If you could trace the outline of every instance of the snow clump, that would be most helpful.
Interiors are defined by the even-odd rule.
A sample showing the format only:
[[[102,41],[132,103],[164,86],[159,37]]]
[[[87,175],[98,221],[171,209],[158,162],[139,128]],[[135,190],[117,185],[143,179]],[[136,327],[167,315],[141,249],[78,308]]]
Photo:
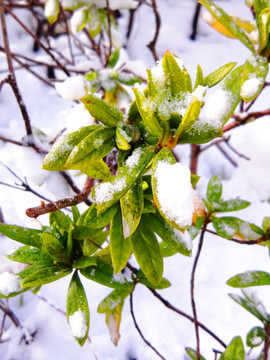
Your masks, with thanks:
[[[69,326],[73,336],[80,339],[84,338],[87,332],[87,319],[84,312],[80,309],[68,317]]]
[[[21,283],[22,279],[17,275],[7,272],[3,272],[5,273],[0,274],[0,294],[5,296],[9,296],[10,294],[15,293],[21,291]]]
[[[174,222],[180,229],[191,226],[194,209],[194,204],[195,190],[192,188],[190,176],[190,170],[179,163],[171,164],[165,161],[160,161],[157,166],[154,176],[157,183],[156,189],[157,199],[161,212],[163,213],[167,220]]]

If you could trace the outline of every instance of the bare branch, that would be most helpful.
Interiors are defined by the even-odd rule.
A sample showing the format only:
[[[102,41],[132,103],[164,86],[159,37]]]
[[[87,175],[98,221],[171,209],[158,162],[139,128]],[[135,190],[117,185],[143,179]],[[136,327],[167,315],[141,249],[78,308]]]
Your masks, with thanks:
[[[166,360],[166,358],[161,355],[157,350],[144,336],[137,322],[134,314],[133,303],[133,291],[130,295],[130,310],[131,314],[134,324],[135,327],[142,339],[146,344],[148,346],[163,360]]]
[[[42,204],[42,205],[37,207],[29,208],[26,211],[26,215],[29,217],[33,218],[37,218],[38,216],[46,214],[52,212],[71,206],[76,205],[84,201],[89,196],[91,189],[93,185],[94,179],[88,177],[86,181],[86,183],[82,191],[78,194],[71,197],[69,197],[46,204]]]
[[[199,16],[201,8],[201,4],[197,3],[196,6],[196,7],[193,19],[192,26],[192,33],[190,37],[191,40],[195,40],[196,39],[197,31]]]
[[[154,12],[156,24],[156,29],[154,37],[152,41],[147,45],[150,50],[152,53],[155,60],[156,61],[159,59],[157,55],[155,47],[159,34],[161,24],[161,20],[160,15],[157,8],[156,1],[157,0],[152,0],[152,7]]]

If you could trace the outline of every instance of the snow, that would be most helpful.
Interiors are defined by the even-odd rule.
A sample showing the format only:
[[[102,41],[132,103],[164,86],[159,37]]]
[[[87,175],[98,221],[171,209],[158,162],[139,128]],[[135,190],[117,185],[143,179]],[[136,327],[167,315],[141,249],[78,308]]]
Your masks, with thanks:
[[[76,76],[74,76],[67,79],[63,82],[56,83],[55,86],[56,89],[59,94],[63,99],[78,100],[86,94],[85,84],[84,79],[84,77],[80,75]]]
[[[105,202],[112,200],[115,193],[117,193],[121,191],[125,188],[126,184],[126,179],[127,178],[123,177],[121,178],[113,179],[112,182],[105,182],[100,184],[95,187],[95,192],[94,199],[97,204]]]
[[[14,274],[6,272],[5,272],[1,274],[0,275],[0,294],[7,296],[13,293],[18,292],[21,290],[21,278],[18,276]]]
[[[8,303],[10,308],[22,321],[31,334],[35,333],[33,341],[27,345],[22,338],[23,332],[6,320],[0,346],[1,360],[42,360],[53,359],[62,360],[76,358],[83,360],[118,360],[137,359],[158,360],[156,354],[144,344],[137,332],[131,319],[128,298],[124,304],[120,329],[121,337],[117,347],[111,343],[104,315],[96,312],[98,305],[112,290],[86,279],[82,279],[89,302],[92,322],[90,333],[92,343],[88,342],[81,348],[73,338],[64,315],[34,294],[27,292],[21,297],[11,298]],[[238,245],[210,234],[206,235],[196,274],[195,293],[199,321],[203,323],[227,343],[238,333],[244,340],[248,331],[257,324],[256,319],[227,296],[231,292],[239,294],[239,290],[228,287],[225,282],[236,274],[252,269],[269,271],[269,257],[266,247]],[[197,186],[199,197],[205,197],[207,182],[212,175],[219,175],[222,179],[224,200],[238,197],[252,202],[250,208],[232,214],[260,226],[264,216],[270,215],[270,205],[267,201],[270,197],[269,136],[270,130],[269,115],[229,132],[231,145],[241,154],[247,156],[250,160],[240,157],[225,147],[238,165],[235,169],[213,145],[199,156],[198,173],[201,177]],[[157,4],[161,17],[161,29],[156,46],[157,53],[160,59],[167,49],[179,55],[190,73],[194,85],[197,63],[201,65],[204,74],[208,74],[228,62],[235,61],[240,65],[246,61],[251,52],[238,42],[223,37],[200,20],[196,42],[189,40],[192,18],[195,8],[195,1],[158,0]],[[68,98],[64,99],[56,93],[55,89],[47,86],[16,65],[16,77],[33,125],[37,128],[46,129],[45,133],[52,139],[67,126],[67,134],[93,122],[89,114],[80,104],[69,99],[83,89],[83,82],[65,85]],[[185,346],[195,347],[194,324],[167,309],[142,286],[138,283],[133,296],[136,318],[145,337],[168,359],[186,359]],[[74,194],[59,174],[46,172],[40,168],[44,157],[31,150],[0,141],[0,159],[22,178],[26,177],[30,185],[37,191],[53,200]],[[153,38],[155,27],[155,17],[150,6],[142,4],[136,12],[133,29],[121,52],[124,56],[125,67],[146,80],[146,70],[157,64],[147,46]],[[193,242],[193,253],[191,258],[178,254],[164,260],[164,277],[172,282],[172,287],[158,292],[171,303],[191,315],[190,296],[190,275],[198,243],[197,237]],[[29,224],[25,208],[40,205],[40,200],[30,192],[22,191],[1,185],[0,204],[5,222],[24,226]],[[11,88],[7,85],[3,85],[0,96],[0,135],[20,141],[25,135],[24,124]],[[10,16],[6,16],[12,52],[27,54],[30,58],[42,60],[51,63],[51,59],[42,51],[32,53],[33,42]],[[42,287],[43,295],[63,311],[66,305],[66,294],[70,279],[69,276]],[[3,255],[16,245],[15,241],[0,237],[0,272],[19,272],[23,265],[6,259]],[[253,20],[243,0],[219,1],[222,7],[229,13]],[[87,72],[101,68],[100,62],[96,61],[91,50],[85,45],[85,56],[78,61],[76,69]],[[207,359],[214,358],[212,348],[223,351],[222,347],[200,329],[202,355]],[[189,166],[190,146],[182,145],[174,149],[184,166]],[[252,111],[261,111],[269,102],[269,93],[266,88],[252,108]],[[59,46],[64,55],[70,58],[66,36],[60,36],[52,41],[54,46]],[[0,172],[0,181],[13,185],[18,181],[1,165]],[[255,288],[269,312],[269,286]],[[125,35],[128,23],[128,11],[121,11],[120,32]],[[7,76],[5,57],[1,52],[0,71],[0,81]],[[85,176],[69,171],[79,188],[83,188]],[[13,10],[27,24],[30,17],[18,9]],[[48,215],[38,218],[43,227],[48,224]],[[62,71],[57,71],[57,80],[67,80]],[[219,114],[219,106],[212,101],[214,110],[209,112]],[[36,67],[41,75],[46,76],[46,68]],[[82,36],[79,41],[87,45],[87,39]],[[82,213],[87,207],[80,203],[79,208]],[[226,111],[223,99],[219,96],[223,110]],[[208,89],[205,101],[211,94],[213,89]],[[256,358],[258,354],[254,348],[251,357]],[[135,259],[131,257],[130,262],[136,266]],[[188,237],[188,231],[182,235]],[[110,0],[110,7],[114,6]]]
[[[130,172],[133,168],[133,167],[137,165],[140,158],[142,154],[142,152],[141,148],[136,148],[131,155],[127,158],[126,162],[125,163],[127,167],[128,165]]]
[[[241,97],[246,98],[251,98],[256,95],[259,89],[263,82],[263,79],[261,78],[255,78],[255,77],[247,80],[242,84],[240,93]]]
[[[80,309],[73,313],[75,314],[69,315],[68,320],[71,332],[72,332],[73,336],[78,338],[81,339],[85,337],[87,330],[87,319],[85,313]]]
[[[194,209],[193,201],[194,197],[194,191],[192,188],[190,178],[190,170],[179,163],[171,164],[165,161],[159,161],[157,165],[154,177],[157,183],[156,188],[157,200],[161,211],[169,221],[176,223],[179,228],[185,228],[191,225]]]

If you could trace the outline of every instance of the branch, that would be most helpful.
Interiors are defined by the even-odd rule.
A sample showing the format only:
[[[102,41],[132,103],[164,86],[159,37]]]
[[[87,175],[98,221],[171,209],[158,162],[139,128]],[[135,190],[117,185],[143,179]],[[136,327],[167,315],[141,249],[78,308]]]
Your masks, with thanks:
[[[42,205],[37,207],[29,208],[25,211],[27,216],[32,218],[36,218],[41,215],[56,211],[67,207],[76,205],[79,203],[83,202],[89,196],[91,189],[93,185],[94,179],[87,177],[87,179],[84,187],[82,191],[78,194],[73,196],[74,197],[69,197],[46,204],[42,204]]]
[[[204,228],[202,229],[207,232],[212,234],[230,241],[232,241],[242,245],[251,245],[260,244],[269,240],[263,236],[257,239],[252,240],[248,240],[233,238],[225,238],[221,236],[217,233],[211,230]]]
[[[197,3],[193,19],[192,26],[192,33],[190,37],[191,40],[195,40],[196,39],[197,31],[199,16],[201,8],[201,4]]]
[[[107,14],[108,29],[109,45],[109,50],[107,56],[106,54],[105,67],[106,67],[108,63],[112,50],[112,41],[111,26],[110,9],[109,4],[109,0],[106,0]]]
[[[155,34],[153,39],[147,46],[150,50],[152,53],[155,60],[156,61],[159,59],[157,55],[156,50],[155,48],[159,33],[161,24],[161,20],[160,15],[157,9],[156,0],[152,0],[152,6],[155,16],[156,25],[156,29]]]
[[[195,299],[194,293],[195,283],[195,274],[198,262],[201,252],[204,238],[205,230],[202,230],[200,236],[198,248],[195,258],[194,263],[192,268],[190,284],[191,302],[192,309],[193,313],[195,329],[196,339],[196,352],[197,360],[201,360],[200,353],[200,345],[199,328]]]
[[[223,133],[227,131],[231,130],[239,126],[244,125],[249,122],[270,114],[270,109],[267,109],[267,110],[255,112],[252,112],[243,117],[243,114],[235,114],[232,116],[235,120],[229,124],[223,127]]]
[[[166,360],[166,358],[161,355],[157,350],[144,336],[138,325],[134,314],[133,305],[133,291],[130,295],[130,310],[131,314],[135,327],[142,339],[146,344],[148,346],[163,360]]]

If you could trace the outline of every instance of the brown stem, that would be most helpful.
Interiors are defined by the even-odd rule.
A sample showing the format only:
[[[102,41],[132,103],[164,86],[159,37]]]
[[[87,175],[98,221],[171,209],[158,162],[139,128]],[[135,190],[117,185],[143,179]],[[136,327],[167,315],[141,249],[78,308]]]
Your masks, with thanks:
[[[107,66],[112,50],[112,43],[111,26],[110,9],[109,4],[109,0],[106,0],[107,14],[108,30],[109,46],[109,50],[106,56],[105,68]]]
[[[195,288],[195,274],[198,262],[201,252],[203,244],[204,236],[205,232],[206,231],[202,230],[200,236],[198,247],[198,248],[194,262],[192,269],[191,276],[190,284],[191,302],[192,309],[194,321],[196,338],[196,352],[197,360],[200,360],[200,346],[199,327],[196,306],[194,290]]]
[[[62,209],[71,206],[76,205],[84,201],[89,196],[91,189],[93,185],[94,179],[88,177],[86,181],[86,183],[82,191],[78,194],[71,197],[69,197],[46,204],[42,204],[42,205],[37,207],[29,208],[25,211],[27,216],[32,218],[36,218],[41,215]]]
[[[155,60],[156,61],[159,59],[157,55],[155,47],[159,34],[161,24],[161,20],[160,15],[157,8],[156,1],[157,0],[152,0],[152,6],[155,16],[156,25],[156,29],[154,37],[152,41],[147,45],[150,50],[152,53]]]
[[[223,133],[227,131],[231,130],[239,126],[244,125],[248,122],[251,121],[253,121],[264,116],[266,116],[270,114],[270,109],[267,109],[267,110],[255,112],[252,112],[243,117],[241,115],[235,114],[233,117],[235,120],[227,125],[226,124],[223,128]]]
[[[252,240],[248,240],[233,238],[224,238],[227,240],[235,242],[239,244],[246,245],[251,245],[260,244],[269,240],[263,236],[257,239]],[[219,234],[211,230],[204,228],[202,229],[205,230],[207,232],[222,238]]]
[[[135,327],[142,339],[146,344],[148,346],[163,360],[166,360],[166,358],[161,355],[157,350],[144,336],[137,322],[134,314],[133,303],[133,291],[130,295],[130,310],[131,314],[134,324]]]
[[[237,167],[238,165],[229,155],[225,149],[224,150],[218,142],[216,145],[217,148],[224,156],[234,167]]]
[[[191,144],[190,166],[190,170],[192,174],[197,174],[198,160],[198,158],[200,154],[200,146],[196,144]]]
[[[264,343],[263,354],[263,360],[267,360],[269,359],[268,356],[269,349],[270,343],[270,324],[266,324],[268,325],[265,325],[265,333],[266,335]]]
[[[148,288],[156,298],[157,298],[168,308],[181,316],[182,316],[194,323],[195,321],[193,317],[180,310],[174,306],[168,301],[165,299],[153,289],[152,288]],[[218,342],[220,343],[222,347],[226,348],[226,344],[215,334],[203,324],[201,322],[197,321],[198,326],[204,330],[206,332]]]

